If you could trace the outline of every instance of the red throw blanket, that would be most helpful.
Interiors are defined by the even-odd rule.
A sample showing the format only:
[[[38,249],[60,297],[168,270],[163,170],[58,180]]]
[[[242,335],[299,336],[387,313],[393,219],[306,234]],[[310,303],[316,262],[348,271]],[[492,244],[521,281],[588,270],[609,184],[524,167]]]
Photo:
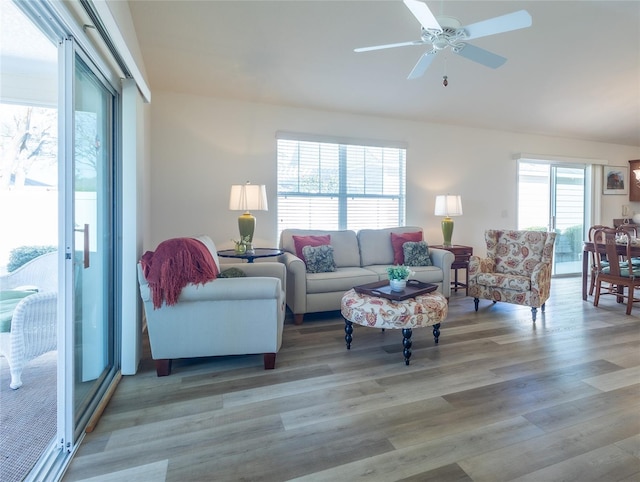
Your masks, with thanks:
[[[203,284],[218,277],[218,270],[212,255],[206,246],[197,239],[189,238],[173,238],[159,244],[155,252],[148,251],[142,256],[141,261],[144,276],[151,288],[154,309],[161,308],[163,301],[169,306],[176,304],[182,290],[188,283]]]

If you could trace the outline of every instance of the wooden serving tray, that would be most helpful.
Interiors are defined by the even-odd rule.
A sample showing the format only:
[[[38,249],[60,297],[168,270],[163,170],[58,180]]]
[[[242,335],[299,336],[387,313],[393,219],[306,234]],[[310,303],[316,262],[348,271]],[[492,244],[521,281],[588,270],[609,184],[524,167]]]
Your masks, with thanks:
[[[417,280],[408,280],[406,287],[403,291],[399,292],[391,290],[388,280],[365,284],[354,287],[354,290],[358,293],[384,298],[396,301],[401,301],[434,291],[438,288],[436,284],[425,283]]]

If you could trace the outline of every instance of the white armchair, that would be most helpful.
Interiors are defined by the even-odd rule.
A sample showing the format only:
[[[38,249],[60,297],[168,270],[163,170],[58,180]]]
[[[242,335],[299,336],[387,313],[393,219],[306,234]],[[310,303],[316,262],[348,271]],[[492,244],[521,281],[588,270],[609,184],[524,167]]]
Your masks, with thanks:
[[[57,252],[52,252],[35,258],[16,270],[0,277],[0,291],[5,292],[15,291],[16,293],[21,289],[33,289],[34,293],[20,299],[11,315],[10,328],[0,333],[0,355],[6,358],[10,369],[11,377],[10,388],[16,389],[22,386],[21,374],[28,361],[57,348]]]
[[[285,310],[285,300],[286,272],[283,264],[276,262],[238,263],[219,265],[215,246],[210,238],[202,236],[198,238],[207,246],[220,270],[225,270],[232,267],[241,269],[247,276],[240,278],[219,278],[200,285],[189,284],[183,288],[176,304],[169,306],[165,304],[154,310],[151,290],[138,262],[138,275],[141,295],[144,305],[152,354],[158,377],[171,374],[171,359],[246,354],[264,354],[264,369],[274,369],[276,354],[281,347]]]

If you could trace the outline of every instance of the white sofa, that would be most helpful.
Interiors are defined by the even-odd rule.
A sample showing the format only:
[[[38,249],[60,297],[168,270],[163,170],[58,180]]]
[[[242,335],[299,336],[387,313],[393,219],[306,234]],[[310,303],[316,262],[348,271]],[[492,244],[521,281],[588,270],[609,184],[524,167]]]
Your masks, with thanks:
[[[219,278],[200,285],[188,284],[181,292],[177,304],[170,306],[163,304],[159,309],[154,309],[150,287],[138,262],[138,280],[145,311],[152,355],[158,376],[165,376],[171,373],[171,359],[213,356],[252,354],[264,354],[264,369],[274,369],[276,354],[281,347],[283,326],[285,314],[285,299],[286,273],[284,265],[278,262],[244,263],[230,263],[220,266],[215,245],[209,237],[199,236],[200,240],[207,246],[219,268],[224,271],[234,267],[245,273],[247,277],[237,278]]]
[[[339,310],[343,294],[355,286],[387,279],[387,267],[394,265],[394,252],[391,243],[391,233],[405,233],[422,232],[422,228],[405,226],[385,229],[364,229],[357,232],[350,230],[329,231],[319,230],[286,229],[282,231],[280,238],[280,248],[286,252],[279,258],[287,266],[287,304],[293,313],[295,324],[301,324],[305,313]],[[333,248],[336,271],[321,273],[307,273],[304,261],[297,256],[293,236],[316,236],[330,234],[330,244]],[[454,260],[454,254],[445,250],[429,248],[432,266],[410,267],[416,274],[411,278],[424,282],[438,284],[438,289],[448,300],[451,291],[450,282],[451,265]]]

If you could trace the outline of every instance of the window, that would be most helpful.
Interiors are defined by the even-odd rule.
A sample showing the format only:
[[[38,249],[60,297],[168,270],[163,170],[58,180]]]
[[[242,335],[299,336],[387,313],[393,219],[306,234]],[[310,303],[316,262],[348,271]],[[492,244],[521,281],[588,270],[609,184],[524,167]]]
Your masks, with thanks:
[[[278,193],[278,232],[288,228],[335,230],[344,229],[380,228],[405,225],[405,190],[406,148],[390,147],[279,138],[277,143]]]

